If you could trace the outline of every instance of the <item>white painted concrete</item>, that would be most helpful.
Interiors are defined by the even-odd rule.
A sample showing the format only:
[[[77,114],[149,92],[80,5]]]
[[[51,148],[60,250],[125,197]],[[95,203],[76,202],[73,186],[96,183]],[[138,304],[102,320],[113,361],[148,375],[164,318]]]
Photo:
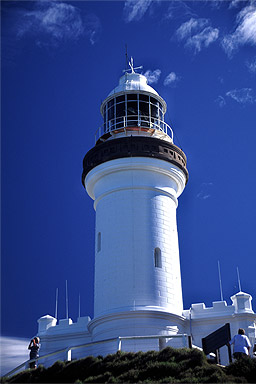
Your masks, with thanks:
[[[240,309],[239,312],[234,304],[229,305],[224,301],[213,302],[212,307],[206,307],[204,303],[192,304],[190,310],[183,310],[183,316],[179,316],[153,309],[145,310],[134,309],[134,311],[119,312],[97,317],[91,321],[89,317],[79,318],[77,322],[73,323],[71,319],[60,320],[58,326],[54,317],[52,323],[46,330],[42,331],[41,323],[45,321],[45,316],[38,320],[40,331],[37,333],[41,340],[42,347],[40,351],[41,356],[61,349],[116,337],[118,329],[118,336],[127,336],[133,334],[134,336],[151,335],[155,333],[161,336],[166,334],[167,338],[161,341],[155,339],[147,340],[130,340],[122,341],[122,351],[138,351],[157,350],[166,346],[170,346],[178,348],[184,347],[184,339],[180,338],[176,339],[171,338],[172,335],[185,333],[184,334],[192,335],[193,344],[202,348],[202,339],[227,323],[230,323],[231,329],[231,338],[235,335],[239,328],[244,328],[253,346],[255,342],[256,330],[256,315],[253,311],[251,304],[250,295],[239,292],[231,298],[233,303],[238,299],[244,300],[244,304],[248,304],[248,295],[250,305],[244,311]],[[110,342],[96,345],[72,351],[72,359],[84,357],[90,355],[105,355],[109,353],[115,353],[118,349],[118,342],[115,340]],[[65,360],[67,356],[66,351],[62,353],[48,358],[42,362],[47,366],[51,365],[55,361],[61,359]],[[228,351],[225,345],[220,351],[221,364],[228,365]]]
[[[95,275],[95,300],[94,305],[95,317],[109,313],[138,309],[149,309],[167,311],[180,316],[183,310],[176,216],[177,199],[185,187],[185,176],[179,168],[165,161],[151,158],[124,158],[106,162],[93,169],[87,176],[85,182],[87,192],[95,201],[96,218]],[[155,248],[161,249],[162,268],[154,267],[154,253]],[[98,233],[101,233],[101,250],[98,251]]]
[[[204,303],[192,304],[190,310],[183,311],[183,315],[189,320],[191,319],[189,326],[192,336],[193,344],[202,347],[202,339],[227,323],[230,323],[231,331],[231,337],[238,333],[237,332],[239,328],[243,328],[250,340],[253,346],[255,342],[256,330],[256,315],[253,311],[251,303],[251,295],[241,292],[231,297],[232,305],[227,305],[226,301],[213,302],[213,307],[205,307]],[[228,356],[227,347],[223,347],[220,352],[221,364],[228,365]],[[239,302],[239,307],[238,309],[237,302]]]

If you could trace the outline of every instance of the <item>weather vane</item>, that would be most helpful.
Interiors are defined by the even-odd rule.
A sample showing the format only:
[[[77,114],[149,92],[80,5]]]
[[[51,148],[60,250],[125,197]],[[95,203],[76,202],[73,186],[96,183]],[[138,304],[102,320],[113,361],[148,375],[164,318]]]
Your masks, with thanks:
[[[122,71],[125,72],[131,71],[131,73],[135,73],[135,70],[140,69],[144,68],[142,67],[144,66],[135,67],[134,69],[133,58],[132,56],[131,58],[128,64],[129,64],[130,68],[131,69],[126,69]]]

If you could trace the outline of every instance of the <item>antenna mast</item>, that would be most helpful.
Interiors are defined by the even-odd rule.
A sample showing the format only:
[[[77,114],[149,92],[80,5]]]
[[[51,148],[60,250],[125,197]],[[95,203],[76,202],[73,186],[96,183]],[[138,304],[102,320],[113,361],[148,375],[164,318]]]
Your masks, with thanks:
[[[241,289],[241,282],[240,281],[239,270],[237,266],[237,276],[238,278],[239,292],[243,291]]]
[[[68,288],[67,279],[66,282],[66,319],[68,319]]]
[[[81,314],[80,298],[80,292],[79,295],[79,301],[78,305],[79,303],[78,308],[78,318],[82,317],[80,316]]]
[[[221,276],[220,267],[220,263],[218,260],[218,266],[219,280],[220,287],[221,301],[223,301],[223,294],[222,287]]]
[[[127,44],[125,44],[125,53],[126,59],[125,70],[129,69],[128,68],[128,59],[127,48]]]
[[[56,296],[55,311],[55,317],[57,320],[58,308],[58,288],[56,288]]]

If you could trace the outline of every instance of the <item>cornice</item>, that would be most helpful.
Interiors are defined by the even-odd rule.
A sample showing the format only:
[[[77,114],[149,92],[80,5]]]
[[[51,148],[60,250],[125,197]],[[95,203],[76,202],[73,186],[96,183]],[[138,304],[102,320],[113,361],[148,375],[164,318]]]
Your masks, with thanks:
[[[140,318],[151,318],[171,320],[175,319],[175,322],[180,323],[185,323],[187,319],[183,316],[176,315],[169,312],[154,310],[137,310],[135,311],[126,311],[107,314],[100,316],[97,317],[91,321],[88,325],[88,329],[90,333],[92,333],[94,328],[102,324],[105,324],[112,321],[119,320],[133,319],[135,318],[139,319]]]

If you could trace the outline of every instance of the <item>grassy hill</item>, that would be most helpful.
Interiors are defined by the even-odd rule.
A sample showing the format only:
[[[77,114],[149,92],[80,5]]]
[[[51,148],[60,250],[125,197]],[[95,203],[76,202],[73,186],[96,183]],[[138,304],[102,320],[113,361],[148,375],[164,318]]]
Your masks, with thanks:
[[[168,347],[159,352],[154,351],[133,353],[118,352],[115,354],[109,355],[104,358],[102,356],[94,357],[90,356],[83,359],[66,362],[59,361],[47,369],[41,366],[34,370],[26,370],[8,379],[2,379],[4,383],[111,383],[221,383],[256,383],[256,360],[244,357],[243,361],[238,361],[225,368],[209,363],[203,353],[195,349],[174,349]]]

